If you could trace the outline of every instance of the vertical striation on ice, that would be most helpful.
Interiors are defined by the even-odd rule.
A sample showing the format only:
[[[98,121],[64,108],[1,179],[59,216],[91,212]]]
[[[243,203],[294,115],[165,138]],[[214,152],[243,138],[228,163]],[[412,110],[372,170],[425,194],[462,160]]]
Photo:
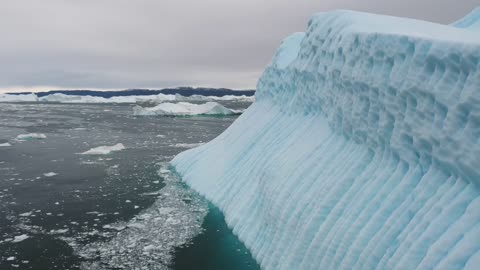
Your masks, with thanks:
[[[347,11],[316,14],[309,22],[307,31],[286,39],[258,82],[256,101],[230,128],[213,141],[180,154],[172,162],[185,181],[219,207],[225,214],[227,223],[246,245],[264,269],[475,269],[480,261],[480,124],[480,36],[474,34],[479,18],[477,10],[450,26],[415,20]]]

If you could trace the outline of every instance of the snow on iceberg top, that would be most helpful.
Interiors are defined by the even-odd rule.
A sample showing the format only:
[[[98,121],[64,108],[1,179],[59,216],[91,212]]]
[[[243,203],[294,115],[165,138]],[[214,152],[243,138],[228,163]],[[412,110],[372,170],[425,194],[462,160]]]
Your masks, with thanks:
[[[282,41],[282,43],[275,56],[273,60],[272,65],[274,65],[278,68],[285,68],[293,61],[297,58],[301,43],[305,36],[305,32],[298,32],[291,35]]]
[[[480,164],[480,58],[480,35],[468,28],[460,28],[453,25],[443,25],[417,20],[342,10],[314,15],[309,22],[308,29],[303,38],[298,33],[284,41],[272,62],[258,82],[256,96],[257,102],[267,102],[279,107],[281,111],[291,114],[312,115],[325,115],[333,130],[373,149],[389,148],[403,160],[426,167],[433,162],[440,164],[446,171],[460,175],[464,178],[480,184],[480,170],[476,164]],[[478,10],[466,17],[470,23],[477,20]],[[290,59],[292,55],[296,55],[295,59]]]
[[[452,24],[452,26],[460,28],[462,28],[479,31],[480,29],[480,7],[478,7],[475,9],[470,13],[466,16],[456,22]]]
[[[380,15],[348,10],[338,10],[336,11],[316,14],[310,19],[307,33],[315,30],[319,30],[319,26],[325,26],[325,23],[330,26],[326,29],[336,30],[335,34],[339,34],[351,32],[376,34],[381,35],[392,35],[413,37],[421,39],[429,39],[439,41],[448,41],[456,43],[473,43],[478,45],[480,42],[480,36],[476,35],[472,35],[471,31],[449,25],[445,25],[421,20],[384,15]],[[478,12],[474,12],[464,18],[474,21],[478,20]]]

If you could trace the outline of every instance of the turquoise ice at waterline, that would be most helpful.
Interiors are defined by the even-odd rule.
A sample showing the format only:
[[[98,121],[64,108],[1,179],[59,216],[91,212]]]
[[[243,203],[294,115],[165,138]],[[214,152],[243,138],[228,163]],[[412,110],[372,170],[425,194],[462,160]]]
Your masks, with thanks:
[[[229,225],[250,250],[263,269],[478,269],[480,260],[480,29],[480,14],[479,9],[453,25],[443,25],[422,21],[348,11],[336,11],[312,16],[305,33],[297,33],[286,39],[258,82],[256,101],[232,126],[211,142],[178,155],[172,163],[184,180],[222,210]]]

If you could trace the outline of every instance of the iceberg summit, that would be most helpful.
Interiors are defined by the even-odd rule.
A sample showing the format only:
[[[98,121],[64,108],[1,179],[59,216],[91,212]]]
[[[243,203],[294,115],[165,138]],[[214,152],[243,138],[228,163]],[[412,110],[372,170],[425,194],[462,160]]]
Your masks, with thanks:
[[[221,135],[209,143],[182,153],[173,159],[172,165],[188,184],[218,206],[224,213],[228,224],[250,250],[263,269],[479,269],[480,260],[480,14],[478,9],[454,25],[442,25],[423,21],[347,11],[337,11],[313,15],[305,33],[296,33],[285,40],[258,82],[256,102]]]

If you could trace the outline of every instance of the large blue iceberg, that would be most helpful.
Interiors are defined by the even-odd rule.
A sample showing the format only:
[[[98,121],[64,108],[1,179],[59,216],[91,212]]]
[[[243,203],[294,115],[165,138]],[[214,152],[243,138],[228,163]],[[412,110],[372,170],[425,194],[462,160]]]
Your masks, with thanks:
[[[453,25],[443,25],[422,21],[348,11],[336,11],[313,16],[305,33],[296,33],[285,40],[258,82],[257,100],[235,123],[216,139],[207,144],[180,154],[171,163],[189,185],[213,202],[225,213],[227,223],[251,251],[263,269],[479,269],[480,261],[480,13],[478,9]]]

